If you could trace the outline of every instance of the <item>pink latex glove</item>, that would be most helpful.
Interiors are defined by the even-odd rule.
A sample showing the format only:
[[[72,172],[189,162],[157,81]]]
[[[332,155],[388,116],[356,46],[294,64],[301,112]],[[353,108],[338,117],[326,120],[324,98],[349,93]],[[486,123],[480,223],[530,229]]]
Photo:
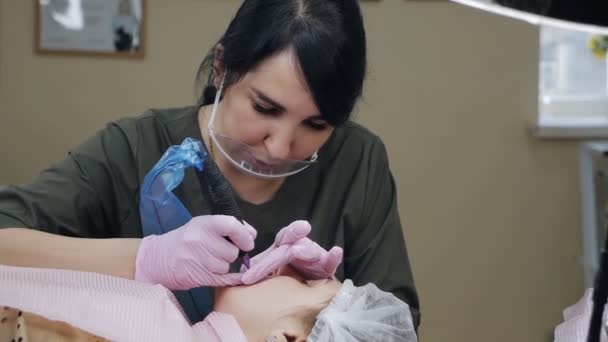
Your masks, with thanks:
[[[335,246],[327,251],[316,243],[307,237],[311,230],[310,224],[306,221],[296,221],[280,230],[275,238],[275,242],[268,249],[251,259],[249,269],[242,268],[243,275],[242,279],[243,283],[248,285],[258,282],[283,266],[290,265],[307,279],[321,279],[330,278],[335,272],[342,260],[343,254],[342,248]]]
[[[137,254],[135,280],[156,284],[160,284],[171,290],[184,290],[204,286],[220,287],[242,284],[240,273],[228,273],[230,264],[237,259],[239,250],[249,251],[254,248],[254,240],[257,234],[256,230],[248,224],[243,224],[231,216],[213,215],[195,217],[183,226],[162,235],[153,235],[145,237],[142,241]],[[228,242],[224,237],[229,237],[233,243]]]

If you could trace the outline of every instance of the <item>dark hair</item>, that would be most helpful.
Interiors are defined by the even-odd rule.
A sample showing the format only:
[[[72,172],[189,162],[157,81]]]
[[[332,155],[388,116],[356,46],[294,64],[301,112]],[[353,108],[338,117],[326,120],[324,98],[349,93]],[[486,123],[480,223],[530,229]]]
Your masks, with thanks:
[[[222,44],[224,49],[220,61],[227,72],[224,86],[227,87],[238,81],[265,59],[288,48],[292,48],[298,59],[300,69],[311,92],[312,96],[324,119],[334,126],[347,121],[357,100],[361,93],[366,70],[366,43],[362,17],[357,0],[245,0],[237,12],[218,44]],[[216,91],[214,84],[213,64],[215,53],[215,45],[199,66],[197,77],[197,84],[207,82],[197,104],[202,105],[213,103]]]

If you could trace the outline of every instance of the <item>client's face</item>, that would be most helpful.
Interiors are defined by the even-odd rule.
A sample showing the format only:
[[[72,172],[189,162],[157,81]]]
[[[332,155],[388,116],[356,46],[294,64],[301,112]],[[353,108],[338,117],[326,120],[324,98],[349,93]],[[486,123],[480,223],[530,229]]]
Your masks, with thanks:
[[[334,279],[314,280],[306,280],[290,267],[284,267],[275,274],[254,285],[216,289],[215,303],[214,310],[220,312],[231,314],[235,317],[249,341],[265,341],[269,337],[276,337],[276,341],[305,341],[310,330],[312,322],[317,313],[329,303],[341,286],[341,283]]]

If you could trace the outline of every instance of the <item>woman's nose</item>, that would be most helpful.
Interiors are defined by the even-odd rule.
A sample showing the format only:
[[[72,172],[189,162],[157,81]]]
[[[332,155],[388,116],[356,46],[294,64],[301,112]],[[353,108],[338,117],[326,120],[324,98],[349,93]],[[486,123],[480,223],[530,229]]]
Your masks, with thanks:
[[[266,144],[266,147],[269,154],[271,158],[276,159],[284,159],[288,158],[289,154],[289,146],[282,142],[274,141]]]
[[[270,156],[274,159],[284,158],[289,158],[293,141],[293,130],[287,129],[282,129],[276,131],[272,133],[266,138],[265,142],[266,148]]]

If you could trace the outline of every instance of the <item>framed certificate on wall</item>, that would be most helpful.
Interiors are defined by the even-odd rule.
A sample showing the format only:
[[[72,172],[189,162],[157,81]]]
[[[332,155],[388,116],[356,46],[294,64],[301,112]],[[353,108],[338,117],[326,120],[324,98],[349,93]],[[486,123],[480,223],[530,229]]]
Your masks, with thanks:
[[[145,47],[145,0],[34,0],[35,14],[35,51],[40,54],[115,57],[124,58],[143,58]]]

